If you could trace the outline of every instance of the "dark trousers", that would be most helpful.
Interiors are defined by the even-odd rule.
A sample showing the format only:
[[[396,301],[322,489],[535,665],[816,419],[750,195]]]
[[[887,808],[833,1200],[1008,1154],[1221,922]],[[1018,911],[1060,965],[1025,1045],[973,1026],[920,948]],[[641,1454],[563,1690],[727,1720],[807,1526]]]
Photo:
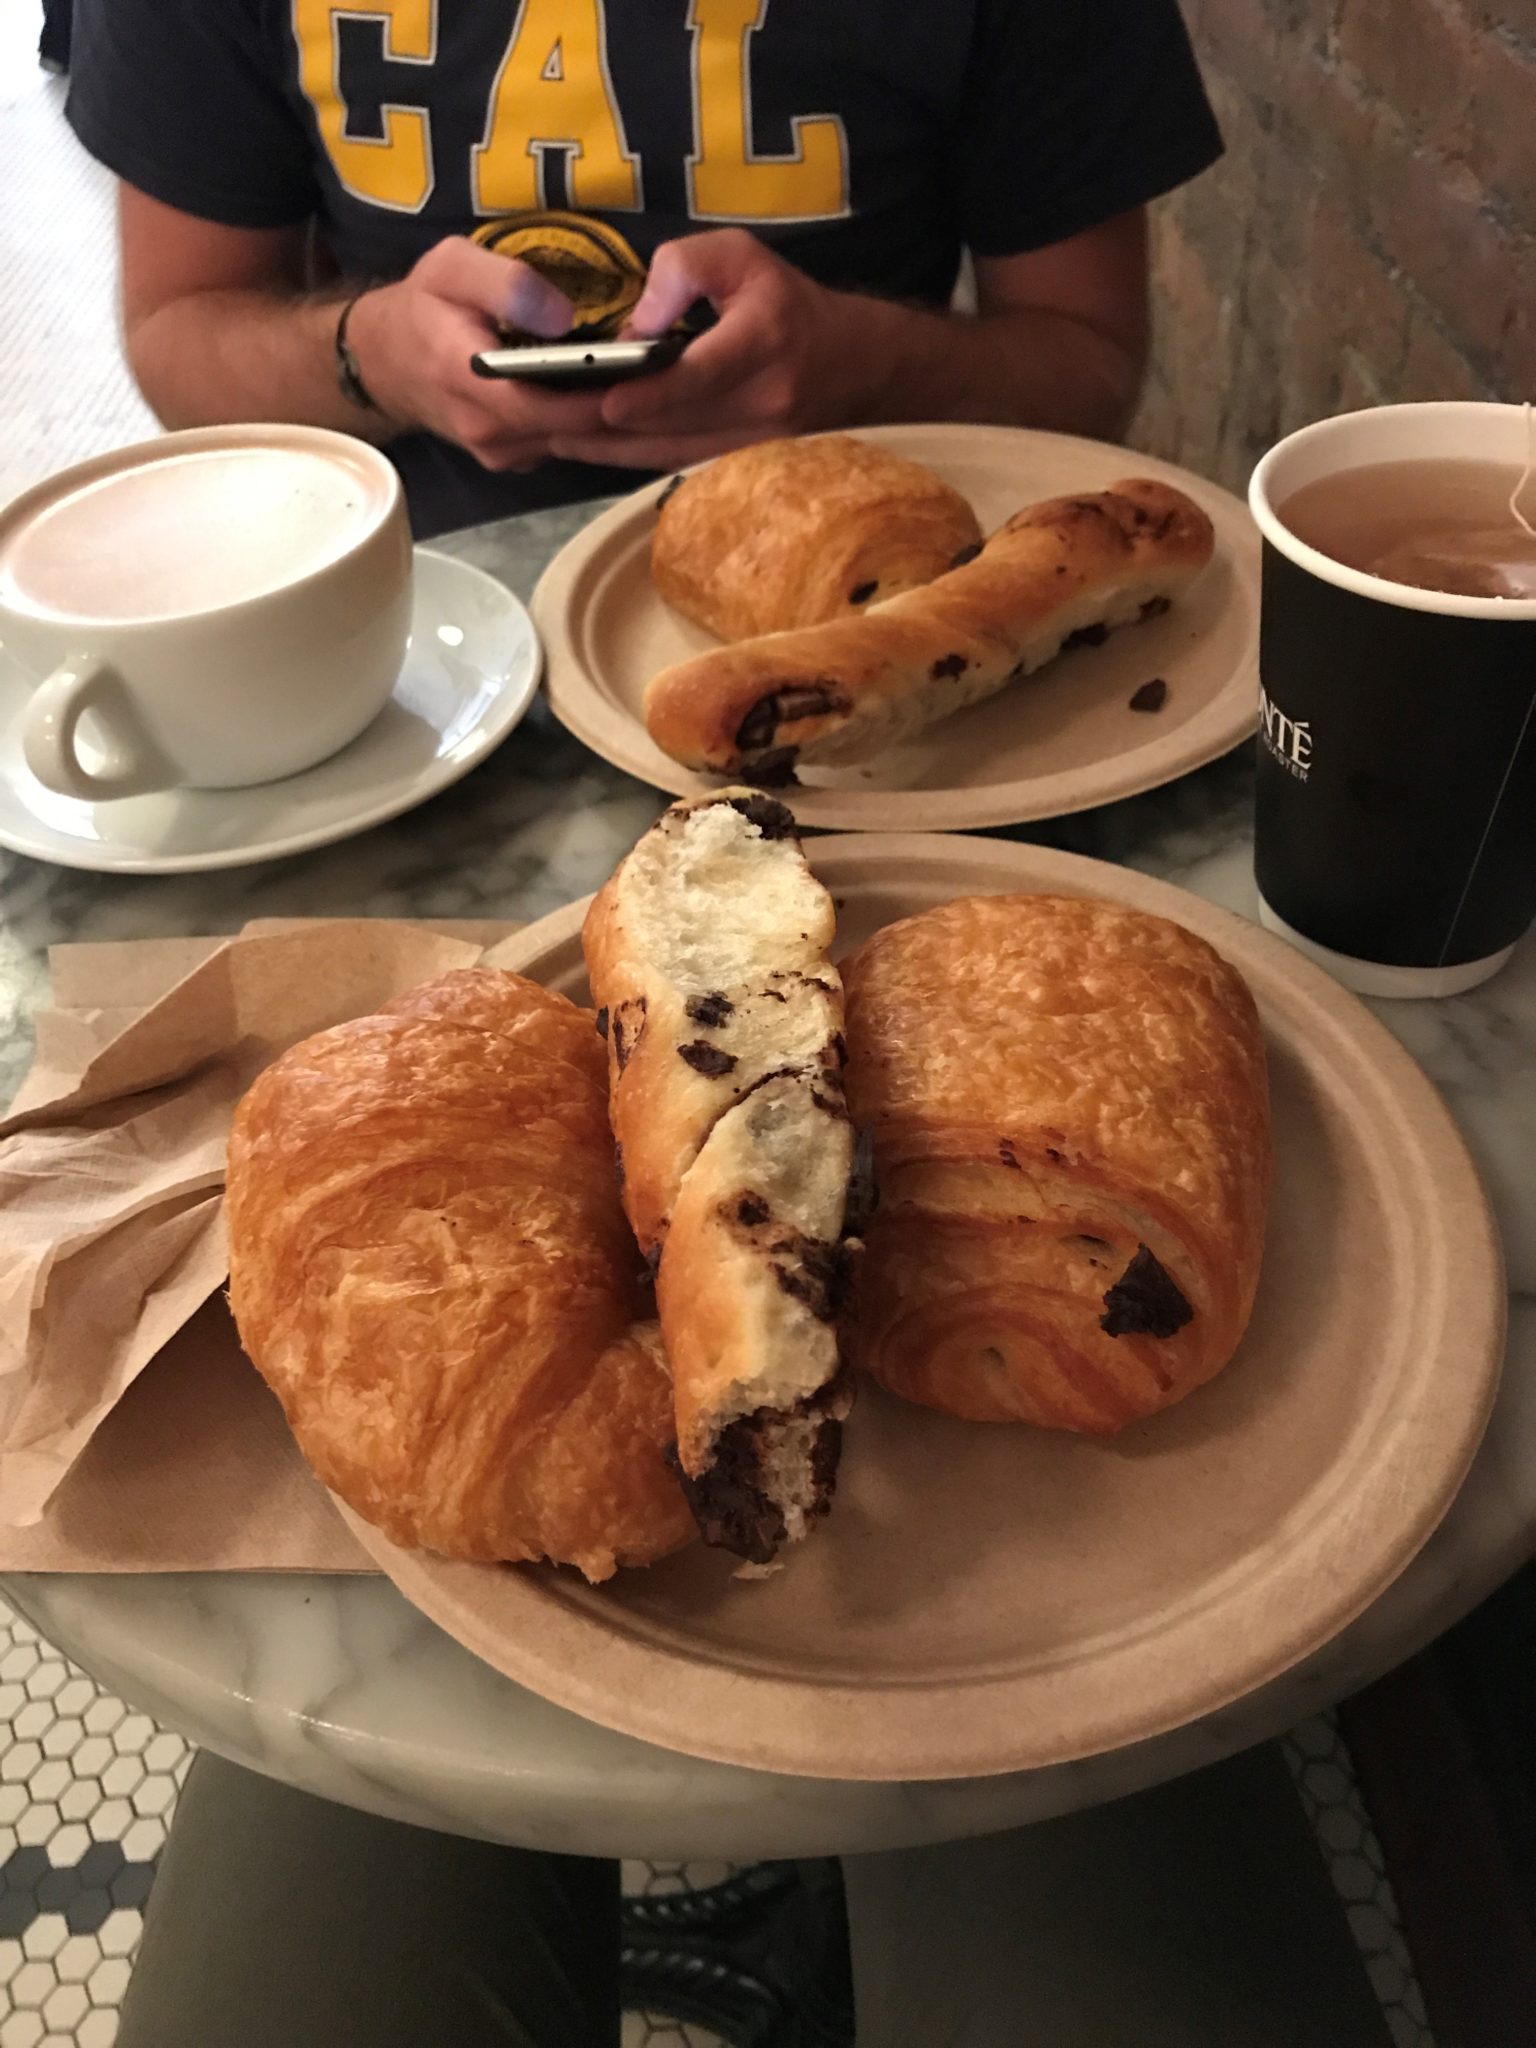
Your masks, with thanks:
[[[1278,1752],[1266,1748],[1105,1808],[970,1843],[845,1860],[860,2048],[1389,2048],[1389,2038]],[[613,2048],[619,2037],[618,1874],[615,1864],[494,1847],[367,1816],[279,1786],[204,1754],[191,1770],[149,1907],[145,1935],[123,2015],[117,2048]]]

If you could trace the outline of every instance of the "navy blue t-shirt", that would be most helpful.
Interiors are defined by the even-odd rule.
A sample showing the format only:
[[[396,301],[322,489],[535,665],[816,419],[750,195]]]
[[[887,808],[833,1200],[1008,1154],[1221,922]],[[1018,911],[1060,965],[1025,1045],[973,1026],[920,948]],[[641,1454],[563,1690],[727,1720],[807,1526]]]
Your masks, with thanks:
[[[394,279],[439,238],[529,206],[568,206],[612,222],[646,258],[659,242],[721,223],[744,224],[819,281],[942,306],[952,292],[962,248],[997,256],[1048,246],[1167,191],[1210,164],[1221,145],[1175,0],[941,0],[376,0],[362,8],[317,0],[78,0],[68,115],[83,144],[122,179],[174,208],[227,224],[260,228],[315,221],[346,278]],[[551,463],[529,477],[494,477],[449,445],[418,434],[395,443],[419,533],[634,484],[636,474]]]

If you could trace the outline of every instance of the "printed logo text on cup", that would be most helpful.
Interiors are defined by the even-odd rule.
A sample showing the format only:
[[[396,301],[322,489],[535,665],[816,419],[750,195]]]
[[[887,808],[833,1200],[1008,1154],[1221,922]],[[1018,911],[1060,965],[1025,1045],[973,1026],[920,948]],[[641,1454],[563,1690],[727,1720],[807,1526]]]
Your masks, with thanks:
[[[1309,720],[1292,720],[1278,708],[1261,685],[1260,698],[1263,743],[1274,759],[1294,777],[1304,782],[1308,779],[1312,755],[1312,738]]]

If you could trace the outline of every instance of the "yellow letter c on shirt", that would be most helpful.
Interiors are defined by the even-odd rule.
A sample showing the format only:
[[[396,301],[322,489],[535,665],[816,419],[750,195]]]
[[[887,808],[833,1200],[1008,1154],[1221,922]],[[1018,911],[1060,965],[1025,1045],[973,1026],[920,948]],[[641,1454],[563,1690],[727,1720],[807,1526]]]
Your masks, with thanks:
[[[429,198],[434,182],[429,113],[423,109],[387,103],[383,110],[383,139],[358,138],[347,134],[348,110],[340,90],[340,22],[348,18],[382,25],[383,55],[388,61],[430,65],[437,55],[437,0],[374,0],[370,6],[335,7],[326,0],[293,0],[293,30],[299,53],[300,84],[315,113],[324,146],[342,186],[355,197],[399,212],[418,213]]]

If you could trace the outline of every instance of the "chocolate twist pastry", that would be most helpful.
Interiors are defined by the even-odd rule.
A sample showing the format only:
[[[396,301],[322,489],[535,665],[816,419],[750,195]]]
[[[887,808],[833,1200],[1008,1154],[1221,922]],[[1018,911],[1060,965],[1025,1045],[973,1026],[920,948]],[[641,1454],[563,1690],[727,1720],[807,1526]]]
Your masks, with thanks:
[[[1101,640],[1109,630],[1165,609],[1209,561],[1215,542],[1210,520],[1187,496],[1159,481],[1129,480],[1101,493],[1054,499],[1018,512],[981,547],[966,546],[938,579],[827,623],[768,633],[702,654],[660,672],[646,687],[642,710],[649,735],[669,756],[689,767],[762,780],[782,780],[800,763],[860,762],[1039,668],[1076,639]]]
[[[851,1250],[844,1237],[854,1144],[845,1101],[842,985],[826,954],[836,919],[830,898],[806,865],[789,811],[759,791],[732,790],[672,807],[641,840],[593,902],[582,934],[591,988],[606,1013],[611,1109],[626,1211],[656,1280],[657,1306],[673,1372],[678,1471],[704,1538],[760,1564],[801,1535],[830,1502],[847,1393],[838,1368]]]

